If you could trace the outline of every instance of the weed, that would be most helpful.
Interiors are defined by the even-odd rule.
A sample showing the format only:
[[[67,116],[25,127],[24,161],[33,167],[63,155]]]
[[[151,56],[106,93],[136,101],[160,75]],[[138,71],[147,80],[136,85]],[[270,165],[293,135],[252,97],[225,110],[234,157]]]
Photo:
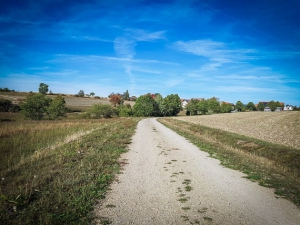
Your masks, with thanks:
[[[178,202],[179,200],[182,204],[183,203],[187,202],[189,198],[188,197],[182,198],[178,199]]]
[[[192,187],[188,185],[189,186],[185,186],[185,191],[189,192],[190,191],[193,189]]]
[[[214,221],[213,220],[212,218],[208,217],[203,217],[204,220],[210,222]]]
[[[190,207],[182,207],[182,210],[190,210]]]

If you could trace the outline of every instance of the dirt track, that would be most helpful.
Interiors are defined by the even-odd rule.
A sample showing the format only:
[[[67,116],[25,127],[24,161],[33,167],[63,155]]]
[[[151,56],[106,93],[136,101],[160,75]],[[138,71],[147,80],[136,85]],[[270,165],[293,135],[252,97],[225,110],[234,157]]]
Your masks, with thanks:
[[[140,121],[129,152],[123,155],[124,169],[112,186],[105,200],[95,207],[96,223],[100,224],[110,220],[112,224],[213,224],[296,224],[300,224],[300,209],[288,201],[275,196],[272,189],[265,188],[243,178],[244,174],[220,166],[218,160],[210,158],[207,153],[201,151],[182,137],[162,125],[153,118]]]

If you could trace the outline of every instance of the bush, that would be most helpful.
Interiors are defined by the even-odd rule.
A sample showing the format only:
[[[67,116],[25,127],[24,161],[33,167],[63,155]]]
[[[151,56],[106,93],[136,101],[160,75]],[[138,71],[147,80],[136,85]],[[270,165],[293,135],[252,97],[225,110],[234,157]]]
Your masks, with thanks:
[[[47,111],[48,106],[50,105],[51,99],[47,97],[43,94],[39,93],[40,94],[31,94],[27,96],[25,100],[21,105],[22,112],[25,117],[33,120],[41,120],[44,116]]]
[[[126,104],[119,107],[119,116],[122,117],[131,117],[133,115],[131,106],[130,104]]]
[[[58,117],[65,116],[66,113],[65,102],[64,98],[61,96],[56,97],[54,100],[45,96],[44,94],[39,93],[37,94],[31,94],[27,96],[25,100],[21,105],[21,111],[24,116],[29,119],[35,120],[39,120],[43,119],[47,114],[49,118],[50,119],[57,119]]]
[[[47,113],[50,119],[56,119],[60,117],[65,117],[66,115],[66,104],[65,99],[61,96],[59,95],[51,101],[49,106],[47,110]]]
[[[110,118],[115,115],[118,115],[118,110],[113,108],[112,106],[104,104],[100,104],[96,103],[97,104],[94,104],[89,108],[85,114],[85,117],[88,118],[93,119],[106,118]]]
[[[9,100],[4,99],[0,99],[0,112],[9,112],[11,107],[12,107],[12,102]]]

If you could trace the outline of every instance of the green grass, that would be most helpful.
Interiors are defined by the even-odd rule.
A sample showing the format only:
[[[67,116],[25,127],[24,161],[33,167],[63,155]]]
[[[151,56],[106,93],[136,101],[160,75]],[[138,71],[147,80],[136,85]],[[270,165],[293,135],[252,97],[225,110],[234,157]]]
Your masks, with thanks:
[[[97,200],[105,197],[106,190],[116,174],[120,171],[119,155],[126,151],[139,119],[135,118],[115,118],[117,119],[87,120],[68,119],[57,121],[33,121],[13,120],[16,122],[0,122],[0,152],[1,156],[0,173],[0,218],[1,224],[91,224],[93,217],[93,207]]]
[[[270,187],[275,189],[275,193],[294,202],[296,205],[300,206],[300,150],[293,148],[256,139],[237,134],[203,126],[202,125],[185,122],[170,118],[160,118],[159,121],[186,138],[202,150],[208,152],[210,156],[219,159],[223,165],[230,168],[239,170],[248,175],[244,176],[256,182],[263,186]]]

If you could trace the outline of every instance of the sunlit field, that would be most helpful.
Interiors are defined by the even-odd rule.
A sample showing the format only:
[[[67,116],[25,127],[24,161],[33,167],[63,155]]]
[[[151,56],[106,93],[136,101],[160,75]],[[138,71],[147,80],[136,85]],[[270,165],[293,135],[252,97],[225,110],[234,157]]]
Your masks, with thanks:
[[[201,125],[219,129],[232,132],[266,141],[285,145],[297,148],[300,148],[300,111],[283,111],[281,112],[245,112],[241,113],[219,114],[209,115],[193,116],[175,117],[178,119],[189,122]]]
[[[93,219],[92,210],[96,200],[104,197],[107,187],[119,169],[118,159],[121,153],[125,152],[135,129],[138,119],[134,118],[122,118],[91,120],[77,119],[66,119],[54,121],[45,120],[39,121],[32,121],[19,119],[18,114],[6,114],[1,116],[3,122],[0,123],[0,152],[1,156],[0,173],[0,218],[1,224],[89,224]]]

